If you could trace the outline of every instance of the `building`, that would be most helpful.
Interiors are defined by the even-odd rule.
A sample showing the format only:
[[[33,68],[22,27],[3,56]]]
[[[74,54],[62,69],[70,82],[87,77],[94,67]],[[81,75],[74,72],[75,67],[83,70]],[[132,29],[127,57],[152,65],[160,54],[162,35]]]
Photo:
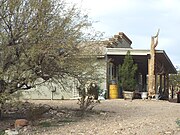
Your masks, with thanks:
[[[117,82],[118,82],[120,76],[118,75],[118,71],[119,65],[121,65],[128,50],[130,50],[130,52],[132,56],[134,61],[138,66],[138,71],[136,76],[137,84],[136,91],[139,92],[145,91],[149,92],[149,94],[154,94],[159,93],[160,90],[162,92],[164,97],[168,99],[169,91],[169,74],[176,74],[177,72],[171,61],[167,55],[164,50],[155,50],[155,46],[154,49],[154,58],[152,54],[152,49],[150,50],[138,49],[133,49],[131,46],[132,42],[123,32],[119,32],[119,33],[112,38],[111,38],[107,41],[103,41],[101,46],[100,47],[102,52],[101,54],[97,56],[98,60],[102,63],[101,71],[104,75],[105,80],[99,84],[101,88],[101,89],[110,91],[109,90],[109,85],[110,85],[112,81]],[[38,89],[38,91],[33,89],[25,92],[23,92],[24,98],[39,99],[65,99],[76,98],[80,95],[79,94],[76,88],[77,82],[72,77],[70,82],[68,83],[72,84],[66,88],[68,90],[64,91],[60,86],[55,85],[53,86],[54,90],[49,92],[49,88],[45,86],[41,86],[35,89]],[[152,86],[152,93],[150,91],[150,86],[148,86],[148,84]],[[118,97],[122,97],[121,93]],[[151,78],[151,74],[149,73],[152,73],[152,80]],[[151,62],[152,58],[154,63]]]

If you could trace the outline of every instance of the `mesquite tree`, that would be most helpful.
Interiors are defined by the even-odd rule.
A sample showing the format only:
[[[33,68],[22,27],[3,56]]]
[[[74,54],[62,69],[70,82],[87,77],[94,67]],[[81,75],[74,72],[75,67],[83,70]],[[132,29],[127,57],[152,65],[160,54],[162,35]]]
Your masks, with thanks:
[[[90,22],[88,20],[88,16],[80,13],[82,12],[74,6],[69,7],[65,2],[61,1],[57,2],[53,0],[12,0],[1,0],[0,3],[0,56],[1,60],[0,65],[0,77],[1,89],[0,91],[5,92],[12,93],[20,89],[27,89],[31,88],[36,85],[38,78],[42,82],[50,81],[58,79],[59,80],[67,76],[72,76],[76,77],[83,72],[84,66],[88,65],[87,60],[80,55],[83,46],[79,45],[89,40],[93,41],[95,36],[91,36],[90,34],[84,34],[83,32],[90,26]],[[86,55],[89,53],[86,51]]]
[[[100,34],[93,31],[88,33],[87,30],[92,27],[92,22],[88,20],[88,16],[82,13],[80,9],[73,5],[68,4],[62,0],[57,1],[55,0],[1,0],[0,3],[0,94],[7,93],[11,94],[19,90],[29,89],[39,84],[42,84],[46,82],[51,82],[63,84],[63,80],[67,79],[67,77],[74,77],[78,79],[87,78],[92,78],[91,74],[95,73],[97,65],[92,64],[98,59],[91,55],[93,48],[94,45],[98,45],[98,38]],[[84,49],[87,41],[91,49],[89,50]],[[86,53],[86,56],[82,55]]]

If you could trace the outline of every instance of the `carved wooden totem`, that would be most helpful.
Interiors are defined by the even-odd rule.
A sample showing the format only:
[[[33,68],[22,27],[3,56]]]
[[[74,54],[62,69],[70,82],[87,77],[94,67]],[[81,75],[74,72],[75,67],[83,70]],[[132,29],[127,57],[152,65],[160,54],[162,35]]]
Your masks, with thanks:
[[[156,35],[151,37],[151,43],[150,56],[148,64],[148,96],[150,97],[155,96],[156,90],[155,75],[155,49],[158,43],[158,41],[159,29]]]

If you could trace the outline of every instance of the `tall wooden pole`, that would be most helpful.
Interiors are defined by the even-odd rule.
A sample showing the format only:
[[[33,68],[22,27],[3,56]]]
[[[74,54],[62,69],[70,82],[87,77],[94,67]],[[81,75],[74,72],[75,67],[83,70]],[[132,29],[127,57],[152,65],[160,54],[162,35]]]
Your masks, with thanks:
[[[165,74],[165,81],[166,79],[165,84],[165,98],[168,99],[169,99],[169,74]]]
[[[155,75],[155,49],[158,43],[158,41],[159,29],[156,35],[151,37],[151,45],[150,54],[150,58],[148,62],[148,96],[151,97],[155,95],[156,90]]]

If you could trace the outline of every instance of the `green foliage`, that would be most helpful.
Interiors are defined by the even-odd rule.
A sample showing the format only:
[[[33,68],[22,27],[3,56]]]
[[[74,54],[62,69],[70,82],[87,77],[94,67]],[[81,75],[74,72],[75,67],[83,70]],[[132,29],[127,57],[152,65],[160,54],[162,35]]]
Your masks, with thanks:
[[[175,88],[179,89],[180,87],[180,70],[178,70],[177,74],[171,74],[169,77],[170,83],[169,81],[170,85],[171,85]]]
[[[122,85],[123,90],[134,91],[136,84],[135,75],[137,70],[137,66],[138,65],[134,64],[132,56],[130,55],[130,51],[128,51],[125,57],[124,62],[119,68],[120,84],[121,87]]]
[[[91,79],[92,72],[93,74],[97,66],[92,66],[96,58],[94,57],[82,57],[82,49],[85,50],[83,53],[89,56],[92,49],[84,49],[83,42],[91,41],[89,45],[93,49],[93,45],[98,45],[97,39],[99,33],[92,31],[88,33],[83,33],[89,29],[92,23],[88,20],[88,16],[84,14],[74,5],[65,4],[67,3],[62,0],[14,0],[0,0],[0,49],[1,53],[0,72],[0,85],[1,83],[0,93],[2,92],[13,93],[19,90],[29,89],[38,85],[46,83],[58,83],[63,85],[65,80],[70,76],[78,79],[85,78]]]
[[[0,104],[2,104],[6,102],[7,101],[11,101],[12,99],[12,97],[7,93],[0,93]]]
[[[5,131],[1,130],[0,131],[0,135],[5,135]]]
[[[86,111],[92,110],[98,103],[100,103],[99,99],[98,101],[98,93],[99,87],[98,85],[94,83],[90,83],[88,87],[87,86],[87,90],[84,84],[83,86],[82,83],[78,88],[78,89],[80,93],[81,98],[79,99],[78,100],[78,104],[80,105],[80,109],[82,112],[82,114]]]
[[[176,119],[176,123],[180,128],[180,119],[178,119],[177,121]]]

